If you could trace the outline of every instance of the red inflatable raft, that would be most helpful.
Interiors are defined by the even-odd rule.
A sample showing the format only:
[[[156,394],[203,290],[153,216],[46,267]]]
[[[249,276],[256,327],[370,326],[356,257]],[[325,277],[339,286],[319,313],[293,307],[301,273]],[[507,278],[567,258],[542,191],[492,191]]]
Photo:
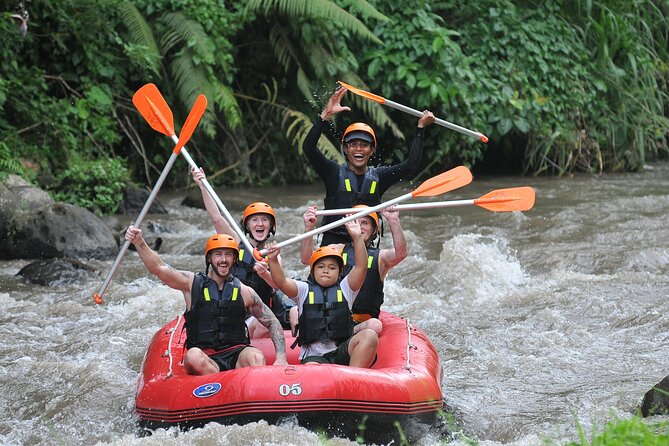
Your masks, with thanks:
[[[289,366],[248,367],[204,376],[187,375],[182,364],[186,336],[182,316],[169,323],[155,334],[145,356],[138,382],[136,410],[142,430],[174,426],[184,429],[198,427],[212,421],[227,424],[242,424],[263,419],[270,423],[277,423],[285,419],[292,419],[311,429],[321,429],[333,435],[376,442],[401,441],[402,436],[410,441],[420,438],[438,421],[443,404],[440,384],[443,374],[436,350],[425,334],[406,320],[382,311],[383,331],[379,339],[378,360],[371,369],[365,369],[334,365],[300,365],[298,360],[299,346],[292,350],[287,346]],[[262,350],[269,365],[274,361],[275,351],[270,338],[252,339],[252,344]],[[286,330],[286,345],[290,346],[294,339]]]

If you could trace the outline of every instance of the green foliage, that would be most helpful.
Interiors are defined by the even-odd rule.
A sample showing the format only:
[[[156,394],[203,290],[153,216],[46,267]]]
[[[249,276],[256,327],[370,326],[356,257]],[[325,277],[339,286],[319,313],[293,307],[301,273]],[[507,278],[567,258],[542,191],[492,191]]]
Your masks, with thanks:
[[[116,124],[115,107],[117,94],[124,91],[125,77],[132,64],[119,64],[114,51],[114,37],[107,20],[100,20],[110,13],[109,3],[104,1],[85,1],[57,3],[35,0],[26,4],[31,14],[27,35],[22,38],[12,20],[0,20],[0,109],[0,144],[11,151],[2,150],[0,170],[17,173],[29,179],[36,178],[38,173],[54,174],[67,167],[67,153],[92,154],[110,151],[122,139]]]
[[[615,420],[607,424],[603,432],[596,434],[588,441],[585,436],[582,428],[579,424],[579,433],[580,441],[568,443],[568,446],[624,446],[628,445],[643,446],[659,446],[669,444],[669,422],[649,423],[645,422],[642,418],[636,417],[626,420]]]
[[[467,137],[450,133],[439,137],[437,150],[425,150],[431,168],[459,161],[472,165],[482,160],[497,166],[520,165],[524,171],[532,173],[637,169],[645,162],[644,154],[667,153],[667,109],[666,6],[657,6],[646,0],[631,2],[561,2],[552,4],[503,0],[484,0],[468,3],[449,1],[435,4],[435,11],[422,2],[412,10],[406,10],[399,1],[378,2],[379,9],[392,19],[376,28],[385,45],[366,54],[368,77],[380,77],[370,84],[384,95],[417,108],[428,108],[452,122],[483,132],[491,138],[491,143],[485,146]]]
[[[536,7],[508,0],[486,0],[465,6],[451,2],[445,3],[439,13],[458,29],[457,42],[465,58],[453,56],[450,63],[454,68],[445,70],[454,77],[448,84],[452,90],[448,116],[462,116],[461,125],[482,131],[492,140],[487,146],[469,141],[470,151],[459,141],[450,142],[454,149],[469,155],[465,160],[471,162],[490,156],[498,164],[522,164],[524,171],[541,172],[554,165],[566,170],[570,152],[578,138],[583,111],[592,105],[595,95],[587,68],[587,54],[576,33],[559,15],[554,5],[544,3]]]
[[[239,106],[230,95],[221,94],[226,88],[214,74],[221,69],[229,71],[228,67],[219,67],[221,61],[227,65],[227,60],[216,56],[215,41],[209,37],[206,30],[200,22],[177,10],[171,10],[164,5],[162,10],[156,10],[153,2],[132,2],[125,1],[118,4],[119,14],[127,33],[121,33],[127,46],[139,46],[147,50],[147,60],[156,61],[150,67],[163,81],[163,89],[176,97],[186,110],[191,108],[199,94],[203,94],[224,112],[231,128],[235,128],[241,124]],[[199,127],[211,138],[218,132],[214,107],[210,106],[200,122]]]
[[[292,21],[312,20],[316,22],[328,21],[336,24],[348,32],[361,38],[377,44],[381,43],[378,37],[371,32],[358,18],[351,14],[331,0],[249,0],[247,4],[247,12],[252,13],[262,12],[266,15],[277,12]],[[362,1],[355,9],[378,20],[387,20],[384,16],[366,2]]]
[[[669,3],[649,0],[628,1],[594,1],[585,3],[565,1],[562,11],[580,33],[582,43],[588,52],[590,74],[596,95],[593,108],[584,111],[584,129],[600,146],[604,157],[603,162],[610,170],[640,170],[643,166],[647,155],[655,156],[662,152],[667,152],[667,136],[669,132],[669,121],[666,115],[669,99],[667,92],[669,76],[666,31],[669,26]]]
[[[75,156],[70,162],[68,167],[57,176],[57,183],[54,188],[54,196],[56,200],[67,202],[87,209],[99,215],[111,214],[115,212],[123,198],[123,190],[128,181],[128,172],[124,161],[117,158],[105,158],[94,160],[85,159]]]
[[[470,61],[463,53],[455,40],[459,34],[445,26],[444,20],[433,12],[428,2],[419,2],[412,8],[407,8],[405,3],[398,0],[372,2],[392,20],[376,25],[374,30],[384,42],[383,46],[371,48],[363,54],[363,63],[371,90],[394,101],[422,110],[429,109],[437,116],[448,117],[449,121],[471,128],[485,129],[484,115],[475,111],[468,95],[469,85],[477,79],[470,66]],[[429,138],[429,146],[424,153],[430,164],[436,171],[457,162],[472,164],[482,156],[479,145],[476,141],[440,128],[429,129],[430,135],[439,135]],[[402,133],[412,136],[415,131],[417,119],[395,111],[394,116],[401,125]],[[406,153],[406,143],[387,139],[379,143],[386,148],[397,149],[395,153]]]
[[[15,174],[23,176],[28,176],[28,174],[23,167],[17,160],[10,150],[6,143],[0,140],[0,179],[6,178],[8,174]]]
[[[411,4],[398,0],[140,0],[136,1],[90,0],[59,2],[36,0],[26,3],[31,18],[24,38],[5,10],[0,21],[0,173],[17,173],[32,178],[54,177],[62,181],[63,195],[80,196],[72,182],[81,181],[82,192],[88,180],[72,170],[74,166],[105,158],[125,159],[132,174],[152,184],[170,153],[166,139],[149,128],[131,104],[130,97],[142,84],[155,81],[173,111],[177,133],[197,95],[206,94],[210,104],[188,147],[219,185],[305,183],[316,179],[300,149],[302,140],[339,79],[418,109],[429,109],[443,119],[487,134],[492,140],[487,146],[470,137],[434,125],[428,132],[424,157],[427,171],[437,171],[461,162],[480,168],[515,167],[516,171],[560,174],[574,171],[633,170],[641,168],[648,157],[667,156],[669,61],[667,46],[669,2],[653,0],[605,0],[541,2],[534,0],[418,1]],[[351,94],[344,98],[353,111],[337,116],[335,134],[351,121],[360,120],[374,124],[387,157],[403,159],[417,119]],[[319,147],[333,159],[339,156],[337,142],[322,137]],[[109,213],[112,191],[101,193],[104,202],[85,205]],[[188,177],[169,176],[166,187],[184,185]]]

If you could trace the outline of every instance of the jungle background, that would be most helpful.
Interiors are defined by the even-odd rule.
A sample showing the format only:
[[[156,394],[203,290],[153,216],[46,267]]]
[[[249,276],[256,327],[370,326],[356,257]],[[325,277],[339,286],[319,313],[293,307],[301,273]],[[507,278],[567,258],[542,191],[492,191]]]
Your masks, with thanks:
[[[311,183],[318,180],[301,151],[301,141],[340,80],[420,110],[427,108],[443,119],[488,135],[489,144],[435,125],[428,132],[419,179],[462,163],[488,174],[559,175],[642,170],[647,160],[667,158],[669,130],[669,0],[491,0],[465,1],[335,0],[79,0],[67,1],[0,1],[0,175],[16,173],[49,190],[55,198],[88,208],[101,215],[115,212],[126,185],[153,186],[171,152],[171,141],[149,128],[130,101],[134,92],[148,81],[156,84],[173,110],[177,134],[198,94],[206,95],[209,106],[187,147],[195,160],[204,165],[212,185],[229,187]],[[336,118],[330,138],[321,137],[320,148],[333,158],[340,156],[336,138],[351,121],[366,121],[376,129],[380,147],[377,163],[392,163],[405,157],[418,119],[347,93],[343,102],[353,110]],[[166,187],[181,188],[193,181],[184,173],[167,177]]]

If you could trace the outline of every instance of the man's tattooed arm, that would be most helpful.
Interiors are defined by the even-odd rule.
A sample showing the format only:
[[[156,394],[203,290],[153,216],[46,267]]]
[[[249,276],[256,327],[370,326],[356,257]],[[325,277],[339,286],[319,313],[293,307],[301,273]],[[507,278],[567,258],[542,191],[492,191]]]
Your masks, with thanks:
[[[263,303],[256,291],[249,287],[248,288],[252,303],[249,310],[252,315],[264,326],[268,329],[271,338],[276,350],[277,362],[282,358],[285,363],[286,357],[286,352],[284,335],[283,330],[278,320],[269,307]]]

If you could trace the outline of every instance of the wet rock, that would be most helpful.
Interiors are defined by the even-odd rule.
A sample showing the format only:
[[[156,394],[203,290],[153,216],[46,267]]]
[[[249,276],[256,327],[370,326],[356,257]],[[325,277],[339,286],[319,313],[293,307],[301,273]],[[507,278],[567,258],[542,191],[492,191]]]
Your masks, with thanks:
[[[669,415],[669,375],[663,379],[644,395],[641,407],[642,416],[645,417],[656,415]]]
[[[45,205],[54,203],[54,200],[50,197],[48,193],[32,185],[22,178],[16,175],[9,175],[0,185],[0,240],[5,240],[9,234],[10,228],[10,223],[14,215],[19,212],[27,212]]]
[[[71,259],[51,259],[47,260],[39,260],[31,263],[22,268],[16,275],[23,277],[27,281],[34,284],[45,286],[54,286],[65,285],[80,282],[90,282],[91,276],[95,274],[95,269],[77,260]]]
[[[9,175],[3,184],[3,185],[7,191],[15,201],[16,206],[18,210],[32,210],[47,204],[51,204],[55,202],[47,192],[31,184],[24,179],[16,175]],[[3,199],[8,197],[2,196]]]
[[[19,212],[14,215],[8,227],[8,233],[6,239],[0,239],[0,258],[10,259],[21,258],[43,259],[60,257],[81,258],[108,258],[114,256],[118,251],[117,245],[111,232],[101,219],[86,209],[64,203],[55,203],[46,205],[29,212]]]
[[[136,215],[140,213],[151,193],[143,189],[129,187],[124,190],[124,198],[119,207],[117,213],[121,214]],[[149,208],[148,213],[159,214],[167,214],[166,209],[155,199]]]
[[[218,196],[229,211],[236,210],[244,210],[249,203],[246,199],[238,195],[226,193],[219,193]],[[201,191],[198,189],[193,192],[191,192],[183,198],[180,204],[183,206],[200,209],[205,209]]]
[[[189,207],[201,209],[205,209],[204,202],[199,188],[196,192],[190,193],[181,201],[181,205]]]

